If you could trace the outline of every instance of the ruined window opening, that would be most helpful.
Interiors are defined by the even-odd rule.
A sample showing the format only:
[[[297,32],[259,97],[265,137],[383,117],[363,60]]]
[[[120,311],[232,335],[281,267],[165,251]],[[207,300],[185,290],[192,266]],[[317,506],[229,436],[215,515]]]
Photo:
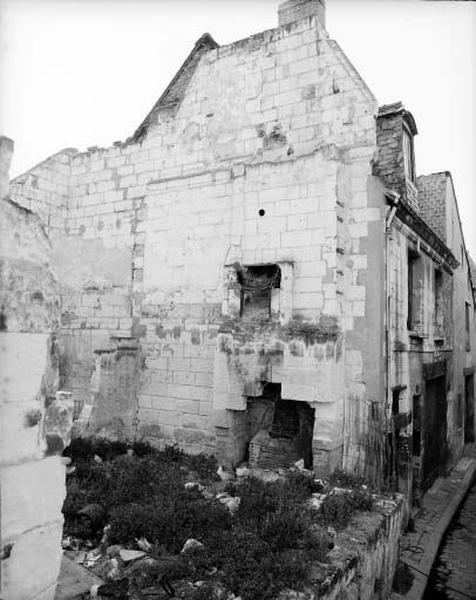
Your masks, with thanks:
[[[238,273],[238,281],[241,286],[241,293],[240,316],[245,319],[260,318],[269,318],[271,315],[271,301],[273,289],[280,289],[281,276],[281,272],[278,265],[262,265],[243,267]]]
[[[443,324],[443,272],[439,269],[435,269],[434,276],[434,323],[437,328],[440,328]]]
[[[465,343],[466,351],[470,352],[470,304],[467,302],[465,302]]]
[[[415,181],[414,149],[413,138],[409,131],[405,128],[403,132],[403,148],[404,162],[405,174],[408,179],[413,182]]]

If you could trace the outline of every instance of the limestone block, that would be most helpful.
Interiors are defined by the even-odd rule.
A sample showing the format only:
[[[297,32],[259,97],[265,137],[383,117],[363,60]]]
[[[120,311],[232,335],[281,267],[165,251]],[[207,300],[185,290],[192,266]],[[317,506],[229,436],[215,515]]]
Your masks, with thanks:
[[[2,562],[2,597],[6,600],[25,600],[31,598],[36,598],[39,591],[49,589],[51,594],[41,597],[45,600],[53,600],[57,578],[59,574],[62,555],[61,543],[63,519],[61,518],[56,521],[28,531],[18,537],[15,541],[10,557]]]
[[[61,457],[53,456],[44,459],[6,466],[2,468],[1,479],[2,538],[5,542],[16,537],[23,532],[53,521],[62,520],[61,510],[65,495],[65,468],[61,461]]]
[[[43,377],[46,369],[47,359],[46,355],[48,335],[41,333],[21,333],[1,332],[0,337],[0,361],[1,367],[0,410],[0,426],[1,460],[6,461],[12,459],[37,454],[40,450],[38,432],[38,427],[30,426],[27,421],[28,412],[34,410],[42,412],[42,408],[37,398],[40,391]],[[28,365],[28,377],[24,376],[26,365]]]

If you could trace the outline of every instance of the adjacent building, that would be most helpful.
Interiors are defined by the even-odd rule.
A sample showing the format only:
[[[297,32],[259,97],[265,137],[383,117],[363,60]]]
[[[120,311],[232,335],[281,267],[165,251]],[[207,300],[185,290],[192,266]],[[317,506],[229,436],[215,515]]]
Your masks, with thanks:
[[[233,467],[245,460],[262,467],[287,466],[301,458],[318,473],[327,474],[338,467],[362,473],[376,481],[413,494],[416,502],[440,470],[474,438],[475,295],[450,173],[417,177],[413,145],[417,123],[400,102],[382,108],[325,26],[325,6],[321,0],[289,0],[280,5],[278,27],[222,47],[208,34],[202,36],[154,107],[129,139],[107,148],[64,149],[13,181],[11,193],[15,201],[40,215],[52,242],[61,290],[60,383],[75,399],[78,432],[131,437],[138,435],[160,445],[176,444],[190,452],[214,452],[222,463]]]

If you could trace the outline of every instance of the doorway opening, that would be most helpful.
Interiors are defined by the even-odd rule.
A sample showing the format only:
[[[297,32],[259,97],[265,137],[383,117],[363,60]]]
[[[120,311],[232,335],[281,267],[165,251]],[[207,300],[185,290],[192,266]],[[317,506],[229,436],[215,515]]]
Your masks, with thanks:
[[[247,415],[248,449],[247,456],[250,466],[272,469],[289,467],[299,460],[303,458],[305,468],[312,469],[312,445],[315,411],[305,402],[281,399],[281,384],[266,383],[264,387],[262,396],[257,398],[249,399]]]
[[[464,444],[473,443],[475,440],[474,430],[475,432],[475,421],[474,398],[474,373],[465,377],[465,408],[464,431]]]

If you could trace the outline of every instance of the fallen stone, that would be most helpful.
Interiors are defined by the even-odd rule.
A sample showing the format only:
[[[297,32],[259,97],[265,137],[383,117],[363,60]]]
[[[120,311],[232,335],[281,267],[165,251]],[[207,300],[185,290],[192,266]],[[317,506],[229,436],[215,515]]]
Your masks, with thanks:
[[[201,542],[195,539],[191,538],[189,538],[185,543],[181,551],[181,555],[182,554],[192,551],[203,550],[205,547]]]
[[[55,600],[71,600],[76,599],[81,595],[89,592],[94,583],[98,585],[102,583],[101,579],[89,572],[70,558],[64,555],[62,560],[60,574],[58,580],[58,584],[56,589]]]
[[[94,549],[87,553],[85,557],[84,563],[83,563],[85,567],[90,568],[94,567],[99,560],[101,559],[102,555],[103,554],[99,553],[97,549]]]
[[[152,548],[152,544],[144,537],[140,537],[142,538],[135,538],[136,543],[140,550],[141,550],[145,552],[150,552]]]
[[[192,490],[196,490],[201,493],[204,489],[203,485],[197,482],[186,482],[184,485],[185,489],[189,491]]]
[[[80,544],[79,540],[78,539],[73,537],[74,536],[67,536],[62,540],[61,544],[63,549],[68,550],[79,550]]]
[[[227,507],[232,514],[239,508],[241,502],[241,498],[232,496],[225,492],[217,494],[216,499]]]
[[[145,552],[144,552],[140,550],[136,550],[120,549],[119,551],[119,555],[121,559],[124,563],[127,563],[136,560],[145,556],[146,556]]]
[[[309,507],[314,510],[319,510],[325,497],[326,497],[326,494],[314,493],[313,493],[309,499],[308,502]]]
[[[245,466],[241,466],[236,468],[236,475],[238,478],[243,477],[247,477],[251,475],[251,471],[249,467]]]
[[[230,481],[235,479],[235,474],[231,472],[226,470],[221,464],[216,471],[218,475],[222,481]]]

